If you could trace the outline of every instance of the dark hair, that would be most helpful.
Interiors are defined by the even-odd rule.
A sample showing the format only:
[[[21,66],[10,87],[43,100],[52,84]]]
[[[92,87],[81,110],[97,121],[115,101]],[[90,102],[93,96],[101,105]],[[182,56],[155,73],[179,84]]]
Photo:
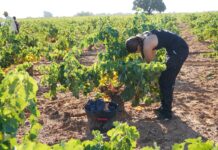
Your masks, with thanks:
[[[143,46],[143,42],[142,38],[141,38],[138,36],[132,36],[134,37],[130,37],[130,38],[126,40],[126,48],[129,53],[133,53],[137,51],[138,46],[140,46],[142,50]]]

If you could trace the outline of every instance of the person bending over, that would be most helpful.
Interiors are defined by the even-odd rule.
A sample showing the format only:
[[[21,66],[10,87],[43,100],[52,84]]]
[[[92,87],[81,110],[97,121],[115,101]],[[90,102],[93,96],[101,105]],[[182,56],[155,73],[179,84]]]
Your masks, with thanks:
[[[146,61],[148,63],[150,63],[155,57],[157,49],[158,50],[162,48],[166,48],[167,55],[166,70],[162,72],[159,78],[159,83],[161,102],[161,107],[156,110],[157,116],[158,114],[158,119],[161,119],[168,120],[172,118],[172,109],[173,93],[175,81],[178,74],[184,62],[188,56],[189,52],[189,48],[185,40],[176,34],[165,30],[154,30],[150,31],[147,31],[141,34],[131,37],[130,38],[126,40],[126,47],[128,52],[130,53],[134,53],[139,52]]]

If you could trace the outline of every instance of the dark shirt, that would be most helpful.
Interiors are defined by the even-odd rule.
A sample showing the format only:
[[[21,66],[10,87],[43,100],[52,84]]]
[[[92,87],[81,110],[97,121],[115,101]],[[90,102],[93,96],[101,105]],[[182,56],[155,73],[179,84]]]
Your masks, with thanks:
[[[162,48],[166,48],[167,54],[170,58],[170,56],[174,56],[176,55],[180,57],[184,57],[186,58],[188,54],[189,49],[187,44],[181,37],[174,33],[164,30],[152,30],[151,33],[156,35],[158,39],[158,44],[156,48],[155,49],[157,50]]]

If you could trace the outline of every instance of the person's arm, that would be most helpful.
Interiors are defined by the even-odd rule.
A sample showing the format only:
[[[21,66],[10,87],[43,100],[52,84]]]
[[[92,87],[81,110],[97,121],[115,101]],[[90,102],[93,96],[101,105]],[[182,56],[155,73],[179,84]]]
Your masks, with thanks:
[[[143,49],[145,57],[146,62],[149,63],[155,58],[156,54],[156,50],[153,49],[157,46],[158,40],[157,42],[157,37],[155,35],[151,35],[147,37],[144,41],[144,49]]]

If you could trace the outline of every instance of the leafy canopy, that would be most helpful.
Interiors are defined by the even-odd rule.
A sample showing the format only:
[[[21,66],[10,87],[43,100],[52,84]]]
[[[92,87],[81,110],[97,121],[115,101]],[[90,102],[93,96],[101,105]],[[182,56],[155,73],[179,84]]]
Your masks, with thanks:
[[[135,10],[139,8],[143,9],[143,10],[149,14],[152,14],[153,11],[164,12],[166,9],[166,7],[163,1],[161,0],[134,0],[133,5],[133,10]]]

